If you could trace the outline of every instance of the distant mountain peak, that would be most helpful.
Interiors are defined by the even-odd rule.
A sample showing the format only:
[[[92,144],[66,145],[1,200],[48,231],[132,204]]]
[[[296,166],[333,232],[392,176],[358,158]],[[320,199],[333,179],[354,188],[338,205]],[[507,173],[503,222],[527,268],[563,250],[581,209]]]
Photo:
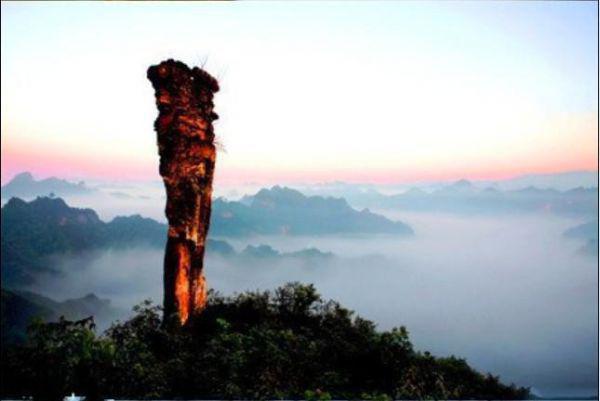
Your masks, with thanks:
[[[2,207],[2,210],[8,209],[15,208],[27,207],[33,209],[50,209],[54,211],[62,211],[70,209],[70,208],[65,202],[62,198],[45,196],[39,196],[34,199],[28,202],[18,197],[14,197],[10,198],[8,202]]]
[[[242,251],[242,255],[247,256],[262,258],[271,257],[276,257],[281,254],[269,245],[261,244],[257,246],[249,245],[245,246],[247,247]]]
[[[265,196],[269,196],[273,194],[278,195],[282,195],[300,197],[306,197],[299,191],[286,186],[276,185],[270,188],[263,188],[258,191],[255,197]]]
[[[76,195],[88,194],[93,191],[86,186],[83,181],[73,183],[66,180],[53,177],[37,180],[33,176],[30,172],[23,172],[14,176],[12,180],[2,186],[2,198],[9,198],[13,197],[30,198],[37,196],[46,196],[50,194],[56,194],[57,196]]]
[[[454,194],[469,193],[474,192],[476,188],[470,181],[465,179],[461,179],[451,184],[445,186],[434,192],[441,194]]]
[[[57,207],[68,209],[69,207],[63,199],[59,197],[43,196],[38,196],[33,200],[29,203],[33,205],[51,205]]]
[[[473,185],[469,180],[465,179],[460,179],[452,184],[451,186],[455,188],[469,188],[473,187]]]
[[[95,211],[91,209],[70,208],[62,198],[55,197],[40,196],[31,201],[27,202],[17,198],[11,198],[2,208],[2,217],[11,220],[14,218],[19,219],[24,212],[28,219],[38,220],[47,224],[58,224],[63,227],[66,224],[73,224],[77,225],[86,224],[102,224],[101,220]]]
[[[9,181],[12,182],[30,182],[35,181],[34,177],[33,176],[30,172],[22,172],[17,174]]]
[[[250,202],[249,205],[260,207],[295,207],[300,205],[308,207],[317,203],[328,202],[335,203],[336,207],[344,209],[349,209],[350,207],[346,201],[342,198],[315,196],[308,196],[297,190],[286,186],[275,185],[269,189],[268,188],[264,188],[258,191],[254,196],[247,198],[246,202]]]
[[[7,202],[2,208],[4,209],[5,207],[9,208],[20,207],[24,205],[27,205],[27,202],[20,198],[16,197],[11,197]]]
[[[93,300],[95,301],[100,299],[96,294],[92,293],[88,293],[82,298],[89,301]]]
[[[297,235],[319,233],[390,233],[405,235],[413,235],[412,229],[404,223],[392,221],[380,215],[367,211],[359,211],[352,208],[344,198],[316,196],[308,196],[295,189],[276,185],[269,189],[265,188],[260,190],[253,196],[244,197],[242,201],[214,201],[211,228],[213,235],[235,235],[272,234]]]

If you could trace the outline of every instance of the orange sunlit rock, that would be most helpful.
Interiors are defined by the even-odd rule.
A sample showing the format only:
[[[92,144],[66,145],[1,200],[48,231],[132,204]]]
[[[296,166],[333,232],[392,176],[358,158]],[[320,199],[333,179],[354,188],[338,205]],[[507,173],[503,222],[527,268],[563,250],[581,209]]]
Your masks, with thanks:
[[[169,226],[164,265],[164,312],[166,318],[176,313],[182,325],[206,306],[206,283],[203,271],[203,261],[211,211],[212,186],[216,155],[212,122],[219,117],[213,112],[213,96],[219,89],[217,81],[205,71],[196,67],[191,69],[182,62],[168,60],[148,69],[148,77],[155,89],[156,105],[160,113],[155,122],[160,159],[160,173],[163,178],[167,194],[166,214]]]
[[[180,244],[176,248],[177,250],[178,262],[175,281],[175,298],[179,307],[179,318],[181,323],[185,323],[189,317],[190,297],[190,277],[189,273],[190,267],[190,257],[188,249],[184,245]]]

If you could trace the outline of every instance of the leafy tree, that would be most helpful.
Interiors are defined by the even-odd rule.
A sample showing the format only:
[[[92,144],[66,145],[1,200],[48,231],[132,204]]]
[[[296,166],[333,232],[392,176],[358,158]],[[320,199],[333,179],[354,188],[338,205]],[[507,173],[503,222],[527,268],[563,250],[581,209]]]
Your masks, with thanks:
[[[37,321],[30,326],[26,344],[11,355],[7,355],[11,370],[6,371],[3,364],[3,379],[6,379],[5,373],[17,383],[17,387],[24,386],[29,394],[40,400],[55,400],[73,392],[80,393],[84,391],[91,400],[100,399],[107,389],[108,383],[105,374],[111,370],[115,352],[114,344],[109,339],[96,337],[94,331],[94,323],[92,318],[72,322],[61,319],[55,323],[44,323]],[[22,389],[14,388],[13,391]]]
[[[380,333],[373,323],[357,316],[337,303],[323,300],[312,285],[290,283],[272,292],[248,292],[228,298],[211,291],[205,311],[183,327],[169,319],[162,321],[160,308],[147,301],[137,306],[131,319],[115,324],[100,337],[95,334],[92,320],[43,324],[39,322],[31,326],[27,342],[22,345],[10,345],[2,349],[2,397],[31,395],[40,400],[56,401],[72,391],[97,399],[104,395],[116,398],[137,399],[301,399],[325,401],[331,399],[363,399],[377,401],[396,399],[520,399],[528,397],[528,389],[505,385],[495,376],[482,374],[472,369],[465,360],[454,357],[437,358],[426,352],[415,352],[404,327]]]

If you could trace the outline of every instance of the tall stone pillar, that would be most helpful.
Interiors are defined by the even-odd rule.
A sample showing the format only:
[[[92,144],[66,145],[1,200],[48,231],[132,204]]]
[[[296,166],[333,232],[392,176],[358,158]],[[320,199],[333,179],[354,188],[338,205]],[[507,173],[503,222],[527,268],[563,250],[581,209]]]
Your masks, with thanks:
[[[155,90],[156,103],[159,113],[155,123],[160,160],[160,172],[166,188],[166,214],[169,226],[164,263],[164,313],[165,319],[176,313],[181,324],[185,324],[190,317],[204,308],[206,301],[206,283],[203,270],[205,246],[210,221],[212,186],[216,155],[212,122],[219,117],[213,112],[213,96],[219,89],[217,80],[200,68],[195,67],[191,69],[184,63],[170,59],[148,69],[147,76]]]

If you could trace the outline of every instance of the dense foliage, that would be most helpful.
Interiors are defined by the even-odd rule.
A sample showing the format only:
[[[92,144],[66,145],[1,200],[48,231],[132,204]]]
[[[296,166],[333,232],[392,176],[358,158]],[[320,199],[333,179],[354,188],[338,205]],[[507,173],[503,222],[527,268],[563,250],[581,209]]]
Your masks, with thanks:
[[[46,323],[37,322],[30,326],[27,341],[22,345],[4,347],[2,351],[2,398],[31,395],[38,399],[57,400],[73,391],[96,400],[104,396],[132,399],[191,399],[325,399],[329,398],[386,400],[390,397],[408,399],[522,399],[528,396],[528,389],[502,385],[496,377],[475,372],[464,360],[453,357],[441,358],[415,351],[403,327],[379,333],[372,322],[361,318],[332,301],[324,302],[312,285],[289,284],[272,292],[250,292],[227,298],[211,293],[206,310],[186,327],[162,322],[160,309],[147,301],[135,308],[135,316],[127,321],[115,324],[101,336],[95,335],[93,321]]]

